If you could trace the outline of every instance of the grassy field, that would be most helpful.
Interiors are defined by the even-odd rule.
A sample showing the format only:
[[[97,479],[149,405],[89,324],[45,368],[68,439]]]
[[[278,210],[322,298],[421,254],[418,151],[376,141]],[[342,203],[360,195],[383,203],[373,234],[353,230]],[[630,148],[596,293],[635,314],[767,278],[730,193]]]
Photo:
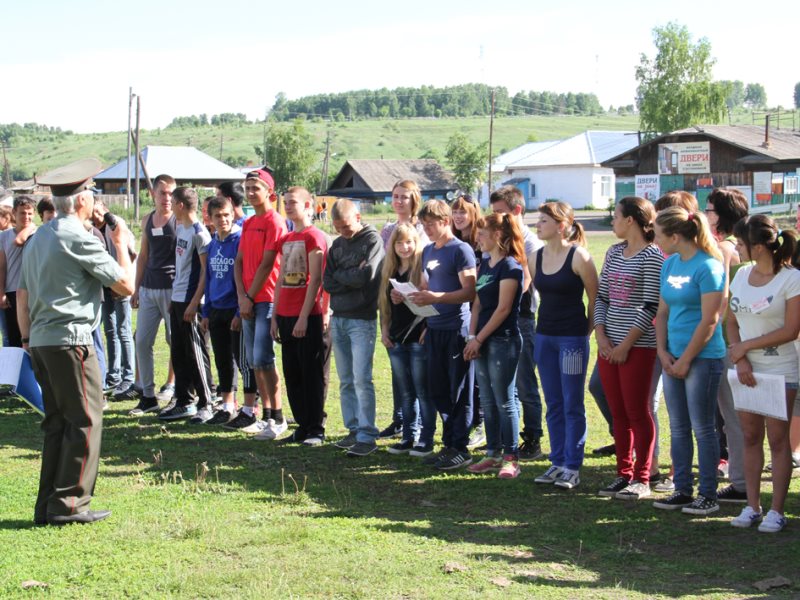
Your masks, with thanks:
[[[111,519],[89,527],[33,528],[31,521],[37,484],[41,439],[37,417],[19,403],[0,407],[0,598],[17,598],[44,595],[57,598],[258,598],[555,598],[796,597],[800,588],[795,578],[791,587],[760,594],[752,584],[770,577],[796,575],[795,558],[800,542],[798,483],[795,479],[786,509],[792,521],[787,530],[775,536],[733,528],[727,523],[740,509],[729,505],[708,519],[654,510],[649,502],[609,501],[595,493],[615,476],[613,459],[587,456],[580,486],[571,493],[534,485],[533,478],[546,468],[546,462],[524,463],[522,477],[511,481],[462,473],[435,474],[410,457],[395,457],[381,450],[365,459],[348,459],[331,445],[313,449],[255,441],[243,435],[181,424],[162,425],[154,418],[133,419],[126,416],[133,403],[113,404],[106,414],[101,471],[93,507],[113,509]],[[385,351],[377,349],[374,369],[381,426],[388,422],[391,403],[390,372]],[[588,449],[609,443],[605,423],[587,393]],[[328,429],[330,440],[343,435],[335,371],[332,367]],[[592,235],[590,250],[598,263],[612,239],[608,233]],[[668,462],[668,420],[662,403],[662,461]],[[164,381],[167,347],[159,340],[157,383]],[[47,589],[23,590],[24,581],[45,583]]]

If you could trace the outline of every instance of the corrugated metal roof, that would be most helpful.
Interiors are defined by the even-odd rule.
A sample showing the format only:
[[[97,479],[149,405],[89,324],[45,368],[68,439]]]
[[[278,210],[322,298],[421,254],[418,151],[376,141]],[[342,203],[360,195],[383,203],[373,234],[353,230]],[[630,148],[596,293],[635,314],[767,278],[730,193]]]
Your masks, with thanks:
[[[451,174],[444,170],[442,166],[434,159],[392,160],[369,159],[356,159],[347,161],[331,184],[329,190],[344,190],[349,188],[344,184],[351,178],[350,171],[355,172],[370,191],[390,193],[395,183],[401,180],[413,180],[418,184],[423,192],[427,190],[453,190],[457,188]],[[352,189],[364,189],[360,187]]]
[[[194,147],[188,146],[173,147],[169,146],[146,146],[142,152],[143,158],[148,172],[151,178],[155,178],[158,174],[168,174],[180,181],[240,181],[246,178],[244,174]],[[127,159],[123,160],[103,171],[93,178],[98,181],[113,180],[125,180],[127,176]],[[135,177],[136,160],[132,154],[131,159],[131,176]]]
[[[609,158],[631,149],[638,144],[638,137],[636,132],[604,131],[586,131],[570,138],[553,143],[534,152],[507,164],[508,168],[516,169],[532,167],[588,165],[597,165]]]
[[[671,132],[670,136],[678,136],[703,134],[771,158],[775,160],[800,160],[800,133],[775,128],[774,126],[770,128],[769,139],[769,147],[764,147],[765,135],[765,127],[757,125],[701,125]]]
[[[503,172],[508,165],[528,158],[559,143],[561,140],[550,140],[552,141],[530,142],[511,150],[496,157],[491,168],[495,172]]]

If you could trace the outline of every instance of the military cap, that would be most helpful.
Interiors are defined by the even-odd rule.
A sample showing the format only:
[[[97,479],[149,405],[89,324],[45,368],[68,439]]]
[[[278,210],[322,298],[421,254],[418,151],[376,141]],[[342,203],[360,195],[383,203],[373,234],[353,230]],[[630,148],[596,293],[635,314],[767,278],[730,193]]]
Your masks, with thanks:
[[[89,158],[76,161],[48,172],[41,176],[35,178],[36,184],[49,186],[54,196],[64,197],[73,195],[85,190],[93,188],[94,184],[92,178],[103,169],[101,163],[96,158]]]

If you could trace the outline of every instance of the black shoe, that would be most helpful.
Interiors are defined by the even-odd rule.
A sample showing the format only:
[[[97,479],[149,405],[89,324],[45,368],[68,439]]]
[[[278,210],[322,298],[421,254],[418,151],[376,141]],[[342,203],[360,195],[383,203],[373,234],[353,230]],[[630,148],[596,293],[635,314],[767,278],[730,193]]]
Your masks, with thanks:
[[[737,491],[732,484],[718,490],[717,495],[717,502],[734,503],[747,503],[747,496],[746,492]]]
[[[159,411],[159,405],[157,400],[153,397],[150,398],[142,397],[136,407],[133,408],[129,413],[130,416],[141,416],[147,413]]]
[[[211,419],[206,422],[207,425],[224,425],[230,422],[232,417],[231,413],[223,409],[221,409],[216,411]]]
[[[615,498],[618,492],[619,492],[626,488],[630,484],[629,480],[623,477],[617,477],[612,483],[601,489],[598,493],[601,496]]]
[[[715,499],[706,498],[704,495],[698,495],[691,504],[682,508],[682,512],[686,514],[700,515],[703,516],[719,511],[719,505]]]
[[[439,452],[435,454],[431,453],[422,458],[422,464],[429,466],[433,466],[437,464],[442,458],[448,456],[451,452],[455,451],[451,449],[446,447],[442,447]]]
[[[226,429],[237,430],[245,428],[255,424],[257,419],[255,415],[249,415],[242,410],[241,409],[233,419],[222,425],[222,427]]]
[[[534,440],[524,440],[522,444],[520,445],[518,450],[519,454],[519,460],[536,460],[542,458],[544,454],[541,448],[540,440],[536,439]]]
[[[346,451],[346,456],[351,457],[362,457],[367,456],[372,453],[377,449],[377,445],[373,442],[358,442]]]
[[[452,470],[468,466],[472,461],[472,455],[467,451],[459,451],[452,449],[450,454],[441,458],[434,466],[437,470]]]
[[[402,433],[402,422],[393,422],[378,434],[378,439],[392,438],[400,436]]]
[[[693,504],[694,500],[691,496],[681,493],[683,492],[676,491],[665,499],[655,501],[652,505],[656,508],[667,510],[678,510]]]
[[[47,519],[48,524],[58,526],[73,524],[88,524],[103,520],[111,515],[111,510],[100,510],[98,511],[88,510],[72,515],[56,515],[48,514]]]
[[[409,453],[414,447],[414,444],[412,440],[406,440],[395,444],[387,448],[387,452],[391,454],[397,455]]]
[[[106,396],[111,396],[115,395],[116,392],[118,387],[117,385],[109,385],[103,389],[103,395]]]
[[[592,454],[598,456],[610,456],[615,455],[615,446],[613,443],[608,445],[592,450]]]
[[[140,397],[140,393],[132,386],[131,386],[124,390],[119,390],[113,394],[112,401],[125,401],[134,400]]]

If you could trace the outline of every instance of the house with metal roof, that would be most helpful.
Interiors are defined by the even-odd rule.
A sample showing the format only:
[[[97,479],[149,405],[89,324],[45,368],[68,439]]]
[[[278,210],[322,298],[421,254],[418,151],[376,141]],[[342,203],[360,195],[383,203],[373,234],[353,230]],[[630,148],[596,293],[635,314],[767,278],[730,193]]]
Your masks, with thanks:
[[[601,166],[603,161],[637,145],[639,141],[637,132],[611,131],[586,131],[564,140],[527,143],[497,157],[492,165],[494,187],[510,184],[518,187],[525,197],[526,209],[534,209],[547,200],[562,200],[577,208],[592,206],[605,209],[610,199],[614,197],[614,169]]]
[[[394,160],[372,159],[354,159],[346,162],[334,179],[325,193],[330,196],[344,197],[379,202],[390,201],[392,189],[398,181],[407,180],[415,181],[419,185],[424,199],[437,198],[444,198],[448,192],[455,191],[458,187],[452,176],[435,159]]]
[[[141,152],[144,168],[139,167],[141,187],[146,190],[145,170],[151,179],[161,174],[168,174],[175,178],[178,185],[191,184],[212,187],[226,181],[241,181],[245,178],[244,174],[194,147],[188,146],[146,146]],[[124,159],[103,171],[94,178],[96,184],[106,194],[116,194],[123,193],[128,175],[128,160]],[[136,167],[136,157],[131,155],[130,160],[131,167],[130,172],[131,180],[135,179]]]
[[[753,208],[765,210],[783,210],[788,204],[800,202],[800,132],[761,125],[699,125],[664,134],[609,158],[602,165],[613,169],[617,178],[617,195],[643,195],[641,182],[646,181],[651,186],[656,197],[672,190],[685,190],[695,195],[703,208],[707,195],[716,187],[734,187],[740,189],[749,199]]]

